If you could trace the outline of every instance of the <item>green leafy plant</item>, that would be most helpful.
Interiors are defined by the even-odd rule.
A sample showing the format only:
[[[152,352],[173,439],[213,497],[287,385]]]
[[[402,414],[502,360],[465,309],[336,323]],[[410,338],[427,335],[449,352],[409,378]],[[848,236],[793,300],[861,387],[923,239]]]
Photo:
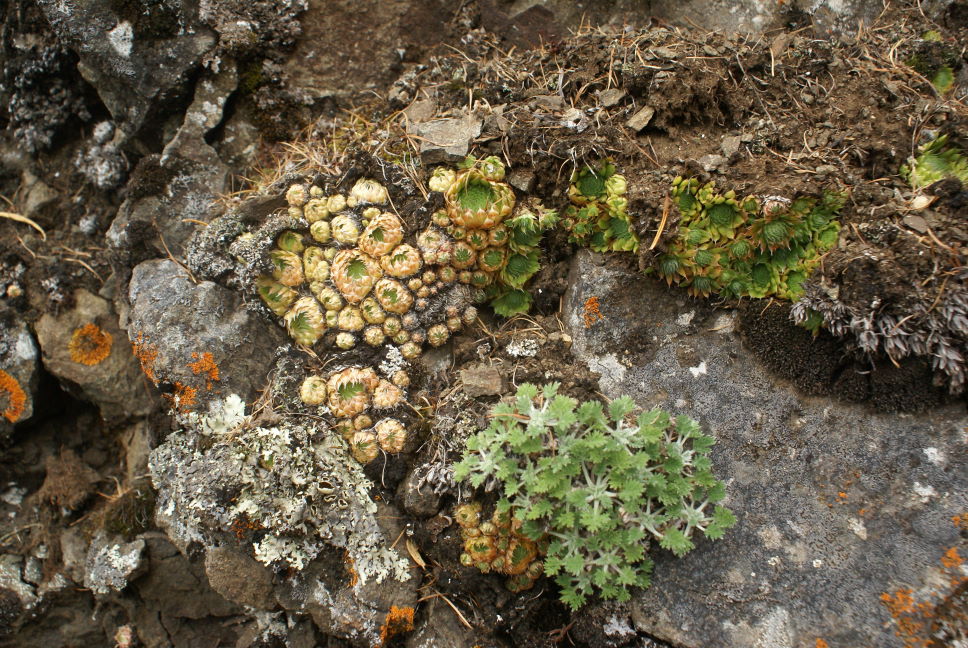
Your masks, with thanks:
[[[797,299],[803,292],[803,284],[818,263],[823,254],[837,244],[840,226],[836,218],[846,199],[842,192],[828,191],[819,197],[803,196],[790,200],[775,198],[738,197],[734,191],[718,192],[713,181],[700,186],[698,179],[675,178],[671,192],[672,198],[680,213],[679,228],[656,260],[655,271],[669,283],[685,287],[693,296],[708,296],[714,292],[733,299],[745,297]]]
[[[538,247],[544,232],[555,225],[558,221],[557,213],[534,202],[520,208],[517,214],[504,221],[505,230],[501,234],[508,251],[503,267],[496,275],[496,281],[488,287],[486,295],[497,314],[508,317],[529,311],[532,301],[530,293],[524,289],[525,284],[537,273],[540,268]]]
[[[611,162],[606,161],[598,168],[586,166],[572,175],[569,191],[570,204],[563,212],[563,224],[570,234],[569,239],[573,242],[588,246],[596,251],[635,251],[638,247],[638,237],[632,228],[627,210],[626,179],[617,173],[616,168]]]
[[[968,157],[956,147],[948,145],[948,138],[943,134],[921,148],[919,155],[915,157],[910,165],[901,166],[901,174],[909,183],[915,189],[926,187],[940,180],[947,178],[955,178],[964,184],[968,185]]]
[[[713,475],[708,454],[715,440],[702,432],[697,422],[685,416],[672,417],[661,409],[643,413],[632,423],[633,400],[624,396],[607,407],[596,401],[582,402],[557,394],[558,383],[540,387],[528,384],[519,387],[514,402],[495,405],[490,426],[469,439],[464,459],[455,466],[455,477],[477,487],[494,478],[503,488],[497,508],[522,520],[521,532],[531,540],[549,539],[543,570],[561,586],[563,601],[575,610],[596,592],[604,598],[629,599],[631,586],[648,587],[652,565],[647,552],[652,541],[680,556],[695,547],[691,538],[697,530],[710,539],[718,538],[736,521],[729,510],[716,504],[726,495],[723,484]]]

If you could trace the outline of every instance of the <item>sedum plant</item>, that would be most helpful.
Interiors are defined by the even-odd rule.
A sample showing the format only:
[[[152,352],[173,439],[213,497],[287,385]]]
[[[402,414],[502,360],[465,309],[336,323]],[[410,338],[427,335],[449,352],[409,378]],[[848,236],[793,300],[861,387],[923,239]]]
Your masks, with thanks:
[[[503,490],[497,508],[522,520],[521,533],[536,542],[548,536],[544,572],[555,579],[562,591],[562,600],[576,610],[595,592],[608,599],[628,600],[631,586],[648,587],[652,565],[647,552],[653,541],[680,557],[694,547],[692,538],[697,531],[714,540],[736,521],[730,510],[716,504],[725,497],[724,484],[713,476],[708,454],[715,439],[702,433],[697,422],[685,416],[672,417],[661,409],[643,413],[631,424],[629,417],[635,406],[629,396],[613,401],[606,410],[598,401],[583,402],[557,394],[558,384],[553,383],[540,388],[526,383],[519,388],[513,403],[502,403],[493,408],[491,425],[468,440],[466,456],[455,467],[455,479],[468,479],[474,487],[496,481]]]

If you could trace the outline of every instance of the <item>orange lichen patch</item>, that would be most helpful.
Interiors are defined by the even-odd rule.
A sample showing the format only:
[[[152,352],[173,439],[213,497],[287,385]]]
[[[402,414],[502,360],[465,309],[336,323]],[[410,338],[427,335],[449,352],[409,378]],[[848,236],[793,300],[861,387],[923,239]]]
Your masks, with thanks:
[[[930,644],[931,639],[925,636],[925,631],[928,626],[926,619],[933,615],[933,608],[929,603],[916,603],[909,588],[900,588],[892,594],[883,593],[880,598],[897,624],[896,634],[904,643],[905,648],[927,648]]]
[[[944,601],[937,605],[931,601],[916,601],[911,588],[901,588],[892,593],[884,593],[879,597],[894,619],[897,626],[895,633],[903,642],[904,648],[934,648],[939,645],[934,639],[938,616],[937,609]],[[950,547],[939,560],[947,577],[948,575],[952,593],[964,585],[968,580],[962,571],[963,560],[956,547]],[[935,592],[928,595],[944,598],[951,593]]]
[[[193,387],[177,382],[174,385],[174,394],[163,394],[164,398],[169,402],[172,408],[179,412],[184,413],[188,412],[195,406],[197,399],[197,389]]]
[[[193,352],[191,357],[197,361],[188,364],[187,366],[192,370],[195,375],[205,375],[206,379],[206,389],[211,390],[214,382],[220,381],[220,375],[219,370],[214,360],[212,353],[208,352],[199,353]]]
[[[593,296],[589,298],[584,302],[583,309],[583,316],[585,328],[589,328],[597,322],[603,320],[604,318],[600,311],[600,303],[598,297]]]
[[[244,513],[234,519],[230,525],[230,530],[240,541],[244,540],[249,533],[260,529],[263,527],[258,522],[250,520],[248,516]]]
[[[17,380],[4,370],[0,370],[0,406],[4,407],[2,414],[11,424],[20,419],[24,411],[26,403],[27,397]]]
[[[136,340],[132,345],[133,353],[140,363],[142,369],[145,374],[154,384],[158,385],[158,380],[154,370],[154,363],[158,355],[158,349],[149,343],[146,336],[142,332],[138,332]]]
[[[843,491],[839,491],[837,495],[838,500],[842,502],[846,501],[848,497],[847,493]]]
[[[952,516],[952,520],[956,527],[963,529],[968,530],[968,513],[964,513],[966,514],[961,514]]]
[[[391,606],[390,610],[386,617],[383,625],[381,626],[380,635],[381,642],[378,646],[383,646],[389,638],[403,633],[412,631],[414,628],[414,608],[410,607],[405,607]]]
[[[821,638],[817,638],[815,644],[815,648],[829,648],[828,644],[825,640]]]
[[[959,554],[957,547],[952,547],[941,557],[941,562],[943,566],[949,569],[954,569],[964,564],[964,559]]]
[[[349,587],[354,587],[358,584],[359,580],[358,572],[355,569],[355,564],[348,551],[344,552],[344,563],[350,578]]]
[[[72,360],[77,363],[89,366],[93,366],[101,363],[110,355],[113,344],[113,336],[92,322],[74,330],[71,339],[68,344],[68,349]]]

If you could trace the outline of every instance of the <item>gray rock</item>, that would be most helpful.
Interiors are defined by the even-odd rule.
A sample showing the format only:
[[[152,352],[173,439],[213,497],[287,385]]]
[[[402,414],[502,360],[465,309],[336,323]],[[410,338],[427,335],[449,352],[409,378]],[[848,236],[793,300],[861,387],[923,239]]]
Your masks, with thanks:
[[[92,85],[124,134],[130,138],[141,128],[156,99],[185,81],[187,73],[200,62],[203,55],[215,45],[215,34],[198,23],[195,3],[184,0],[149,5],[150,11],[129,15],[119,15],[115,10],[118,4],[102,0],[81,3],[40,0],[40,5],[47,19],[61,41],[71,47],[80,57],[78,68],[84,78]]]
[[[225,617],[242,611],[238,606],[226,600],[208,586],[202,561],[193,562],[180,553],[177,548],[161,534],[156,533],[143,536],[148,571],[131,585],[145,602],[145,606],[139,606],[141,614],[161,619],[167,625],[168,618],[193,619],[202,619],[206,617]],[[142,631],[137,618],[135,624]]]
[[[187,111],[182,125],[174,137],[164,148],[163,158],[174,155],[207,165],[214,165],[221,174],[225,175],[228,170],[219,158],[217,152],[204,141],[204,137],[222,121],[225,105],[229,95],[237,88],[238,80],[235,62],[229,59],[221,61],[218,72],[208,72],[197,82],[193,101]],[[218,183],[218,175],[214,174],[203,180]],[[221,188],[213,187],[213,192],[220,192]]]
[[[636,112],[632,117],[627,120],[626,125],[635,132],[639,132],[648,125],[655,113],[655,109],[649,106],[646,106]]]
[[[226,191],[230,170],[221,160],[216,150],[205,141],[205,135],[221,122],[226,101],[238,84],[235,63],[227,59],[218,73],[207,73],[197,83],[193,102],[189,108],[182,124],[161,155],[148,156],[140,162],[136,173],[142,185],[157,185],[156,189],[139,191],[123,202],[107,234],[107,239],[111,246],[127,253],[124,259],[133,265],[147,256],[184,255],[186,242],[198,228],[207,222],[218,195]],[[147,248],[149,253],[138,255],[142,247]]]
[[[485,365],[478,366],[460,370],[460,378],[463,385],[463,391],[470,397],[490,396],[499,395],[504,392],[504,385],[502,375],[497,368]]]
[[[431,487],[424,485],[421,489],[422,481],[422,474],[417,471],[411,471],[401,483],[399,489],[399,501],[402,507],[409,513],[418,517],[430,517],[436,514],[440,508],[441,498],[439,494],[435,493]]]
[[[24,200],[23,211],[26,216],[36,218],[43,210],[56,202],[61,196],[57,191],[29,172],[24,172],[22,178],[23,185],[26,189],[26,196]]]
[[[520,167],[512,170],[508,173],[507,178],[508,184],[522,192],[528,193],[533,189],[536,178],[534,172],[527,168]]]
[[[210,282],[193,283],[185,271],[170,259],[144,262],[135,268],[129,287],[131,308],[128,334],[131,341],[138,346],[146,373],[157,383],[175,386],[175,392],[171,397],[181,409],[186,411],[211,401],[218,394],[236,394],[248,401],[263,387],[277,347],[286,343],[284,333],[277,327],[269,325],[243,305],[241,296]]]
[[[696,549],[680,560],[656,550],[652,587],[633,596],[632,617],[638,629],[677,645],[810,647],[818,637],[832,645],[895,645],[897,628],[881,598],[911,587],[917,602],[938,603],[951,595],[953,573],[940,559],[961,542],[959,529],[951,520],[968,508],[968,480],[961,433],[968,421],[961,407],[941,409],[917,417],[874,413],[861,406],[801,396],[770,379],[733,332],[733,316],[635,273],[595,264],[592,255],[581,252],[574,261],[565,310],[577,357],[602,374],[601,388],[611,398],[627,392],[644,408],[658,406],[694,417],[718,439],[712,454],[713,469],[727,483],[727,504],[739,519],[720,541],[698,540]],[[584,328],[581,305],[593,294],[608,308],[609,327]],[[624,352],[634,341],[638,354]]]
[[[618,88],[613,88],[604,90],[599,93],[599,101],[602,106],[606,108],[612,107],[620,103],[625,98],[626,94],[625,90]]]
[[[127,544],[117,537],[108,536],[102,529],[94,539],[89,547],[85,562],[84,586],[92,591],[95,595],[104,596],[114,592],[120,592],[133,580],[143,572],[145,567],[142,554],[145,548],[144,540],[136,540]]]
[[[213,547],[207,550],[205,557],[205,570],[210,586],[224,598],[240,605],[262,610],[270,610],[276,607],[272,592],[272,576],[269,570],[249,556],[229,547]]]
[[[709,154],[701,157],[698,161],[699,163],[706,172],[711,172],[719,170],[728,162],[727,158],[722,155],[714,154]]]
[[[413,102],[403,111],[405,116],[413,123],[430,121],[435,116],[437,109],[437,104],[436,100],[432,98],[426,99],[418,99]]]
[[[22,609],[32,609],[40,600],[35,589],[31,584],[24,582],[23,577],[24,560],[23,556],[11,554],[1,554],[0,559],[0,592],[10,592],[16,597]]]
[[[408,638],[406,644],[407,648],[470,648],[479,645],[480,633],[469,629],[461,623],[452,609],[437,597],[426,603],[426,619],[415,633]]]
[[[727,158],[731,158],[734,154],[738,152],[741,145],[742,140],[741,136],[727,136],[722,139],[720,148],[723,155]]]
[[[109,302],[80,288],[75,294],[75,305],[71,310],[63,311],[56,316],[46,312],[37,323],[35,328],[47,370],[63,382],[66,388],[98,406],[104,419],[110,423],[115,423],[126,418],[146,415],[158,406],[158,397],[147,384],[125,334],[118,325],[118,319]]]
[[[482,120],[472,114],[467,114],[460,118],[439,119],[421,123],[412,124],[408,125],[408,132],[419,138],[421,159],[426,164],[432,164],[461,161],[467,156],[471,142],[481,134]]]
[[[148,460],[152,446],[151,426],[145,420],[139,420],[128,427],[122,434],[122,446],[125,451],[125,474],[130,485],[138,480],[144,478],[148,470]]]
[[[0,314],[0,439],[12,432],[12,426],[30,419],[34,412],[34,399],[39,381],[39,352],[36,344],[25,323],[10,311],[3,310]]]

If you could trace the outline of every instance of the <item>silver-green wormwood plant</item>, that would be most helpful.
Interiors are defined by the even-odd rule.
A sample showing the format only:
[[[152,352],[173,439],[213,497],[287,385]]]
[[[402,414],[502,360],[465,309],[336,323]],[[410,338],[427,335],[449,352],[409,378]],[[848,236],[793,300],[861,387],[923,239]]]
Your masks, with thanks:
[[[685,416],[672,417],[660,409],[639,414],[634,424],[628,423],[635,404],[628,396],[613,401],[606,410],[598,401],[583,402],[557,394],[557,382],[540,387],[528,384],[520,386],[513,404],[501,403],[493,408],[491,425],[469,439],[464,459],[455,467],[455,477],[478,487],[493,479],[504,489],[497,510],[513,510],[523,521],[522,532],[533,540],[550,537],[544,569],[561,586],[562,600],[575,610],[596,592],[605,599],[628,600],[631,586],[648,587],[652,565],[647,553],[652,540],[680,557],[694,547],[691,537],[697,530],[710,539],[717,539],[736,521],[730,510],[716,504],[726,495],[723,483],[714,477],[708,455],[715,440],[702,432],[697,422]]]

